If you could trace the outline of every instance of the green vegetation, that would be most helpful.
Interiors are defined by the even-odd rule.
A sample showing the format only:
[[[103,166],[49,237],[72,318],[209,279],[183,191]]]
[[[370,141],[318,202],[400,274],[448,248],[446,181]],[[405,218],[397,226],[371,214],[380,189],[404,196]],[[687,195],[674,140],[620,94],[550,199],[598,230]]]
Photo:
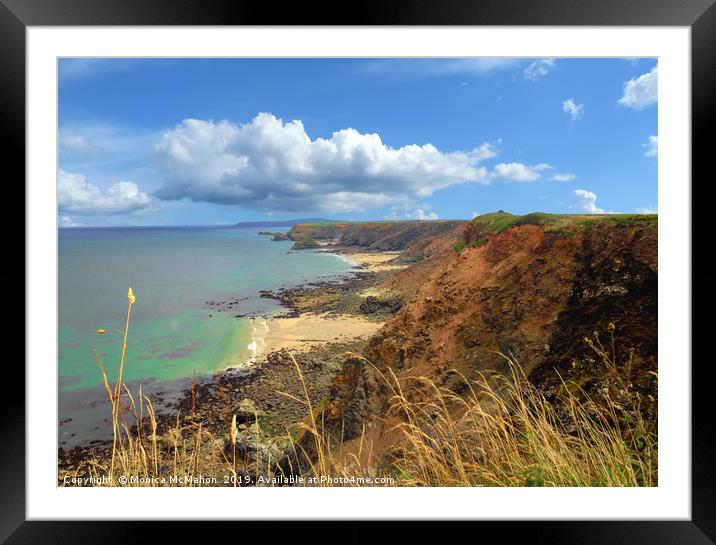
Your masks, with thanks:
[[[535,212],[524,215],[516,215],[501,211],[480,215],[473,219],[467,227],[461,240],[456,243],[454,248],[457,253],[468,247],[477,247],[485,244],[493,236],[512,227],[523,225],[538,225],[551,232],[567,229],[580,229],[590,230],[595,223],[612,222],[622,227],[639,226],[657,227],[658,223],[658,214],[551,214],[540,212]]]
[[[457,241],[453,248],[456,253],[460,253],[466,248],[473,248],[481,246],[487,243],[489,239],[487,237],[483,237],[476,240],[472,241],[467,244],[461,239]]]
[[[658,214],[633,214],[629,215],[625,214],[623,215],[611,215],[607,217],[619,226],[626,227],[637,225],[642,225],[650,227],[656,227],[658,224]]]
[[[499,211],[494,213],[485,214],[477,217],[472,220],[472,227],[479,227],[480,231],[489,234],[496,234],[516,224],[521,217],[503,211]]]
[[[551,214],[540,212],[534,212],[524,215],[515,215],[502,211],[482,215],[472,219],[472,226],[487,234],[496,234],[510,227],[520,225],[539,225],[557,228],[573,225],[582,225],[586,223],[611,221],[623,226],[640,225],[657,225],[658,219],[658,214]]]

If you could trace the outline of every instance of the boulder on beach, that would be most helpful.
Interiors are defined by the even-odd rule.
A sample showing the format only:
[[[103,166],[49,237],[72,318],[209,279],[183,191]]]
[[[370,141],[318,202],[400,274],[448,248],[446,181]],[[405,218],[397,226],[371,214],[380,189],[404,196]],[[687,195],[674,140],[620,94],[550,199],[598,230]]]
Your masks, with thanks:
[[[264,416],[265,412],[258,408],[253,400],[245,398],[239,402],[234,411],[238,422],[251,422],[255,420],[259,417]]]

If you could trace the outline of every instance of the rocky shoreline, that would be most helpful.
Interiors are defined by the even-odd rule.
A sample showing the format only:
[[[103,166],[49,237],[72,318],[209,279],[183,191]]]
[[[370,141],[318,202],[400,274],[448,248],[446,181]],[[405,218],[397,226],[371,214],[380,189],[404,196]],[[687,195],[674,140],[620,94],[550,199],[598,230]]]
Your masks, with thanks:
[[[275,299],[285,309],[277,316],[267,317],[279,334],[285,332],[283,326],[290,323],[295,327],[308,324],[301,332],[318,329],[323,335],[284,339],[268,343],[273,347],[245,368],[230,368],[199,380],[181,393],[177,402],[167,404],[162,412],[157,415],[159,442],[162,448],[171,449],[176,440],[177,429],[191,432],[200,426],[217,438],[223,449],[229,440],[230,426],[233,415],[237,415],[239,435],[244,434],[244,453],[253,459],[262,458],[259,446],[248,431],[256,423],[263,438],[279,437],[306,417],[304,382],[313,406],[328,397],[334,378],[341,368],[341,360],[362,348],[367,339],[356,334],[355,322],[348,322],[334,330],[344,332],[328,341],[324,335],[332,330],[325,325],[352,319],[374,324],[367,331],[377,329],[399,309],[403,302],[389,296],[383,286],[399,267],[385,266],[397,257],[396,252],[368,252],[347,248],[336,247],[326,251],[342,255],[356,263],[350,274],[336,279],[319,281],[297,286],[259,292],[259,297]],[[89,459],[106,460],[111,456],[112,441],[94,441],[89,444],[58,450],[58,482],[62,484],[65,476],[81,474]],[[291,354],[303,373],[303,384],[294,365]],[[206,301],[207,307],[217,308],[222,302]],[[143,425],[143,433],[148,433],[146,421]],[[134,425],[130,428],[135,434],[139,426]],[[208,451],[205,456],[216,456]]]

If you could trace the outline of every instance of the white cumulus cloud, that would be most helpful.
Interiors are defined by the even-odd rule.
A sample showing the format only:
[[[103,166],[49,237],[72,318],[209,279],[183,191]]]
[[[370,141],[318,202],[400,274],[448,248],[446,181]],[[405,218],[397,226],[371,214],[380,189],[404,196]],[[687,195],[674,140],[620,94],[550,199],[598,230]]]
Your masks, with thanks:
[[[539,179],[542,171],[553,168],[550,164],[542,163],[531,166],[518,162],[512,162],[510,163],[501,163],[496,165],[490,175],[493,178],[509,181],[524,182],[533,182]]]
[[[529,80],[535,81],[547,75],[554,67],[556,63],[554,59],[539,59],[528,64],[524,71],[524,77]]]
[[[632,79],[624,83],[623,95],[618,102],[620,105],[628,107],[638,111],[657,103],[658,97],[658,70],[656,65],[651,71],[647,73]]]
[[[659,209],[655,206],[650,206],[652,205],[649,206],[636,208],[636,212],[639,214],[657,214]]]
[[[218,122],[188,118],[163,134],[154,147],[164,182],[156,194],[159,198],[167,200],[187,199],[218,204],[232,204],[259,211],[284,211],[349,212],[404,202],[405,200],[430,196],[434,191],[460,183],[490,183],[490,177],[486,168],[478,164],[498,154],[493,145],[485,143],[469,151],[444,152],[429,144],[393,148],[383,143],[379,134],[363,134],[350,127],[333,133],[330,138],[310,138],[300,119],[286,123],[269,113],[261,113],[245,124],[236,124],[227,120]]]
[[[149,212],[154,210],[152,199],[146,193],[142,192],[134,182],[128,181],[121,181],[111,185],[105,193],[97,186],[88,182],[83,174],[74,173],[58,170],[58,200],[60,211],[83,214],[136,214]]]
[[[566,113],[570,115],[572,121],[580,120],[583,118],[585,109],[584,104],[579,104],[575,102],[573,98],[569,98],[571,99],[564,100],[562,104],[563,110]]]
[[[646,152],[644,154],[645,157],[658,157],[658,136],[654,135],[650,135],[646,144],[641,145],[646,148]]]
[[[572,173],[556,173],[550,177],[550,180],[560,182],[567,182],[576,179],[576,175]]]
[[[428,212],[423,208],[416,208],[412,214],[410,218],[420,220],[438,220],[438,215],[434,212]]]
[[[591,214],[601,214],[605,211],[596,205],[597,195],[590,191],[583,189],[577,189],[573,191],[574,202],[572,207]]]

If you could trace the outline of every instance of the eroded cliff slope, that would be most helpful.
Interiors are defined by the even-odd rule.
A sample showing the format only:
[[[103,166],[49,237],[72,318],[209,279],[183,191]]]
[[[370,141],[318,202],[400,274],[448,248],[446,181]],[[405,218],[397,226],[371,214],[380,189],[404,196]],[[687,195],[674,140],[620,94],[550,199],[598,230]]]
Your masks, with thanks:
[[[562,368],[581,352],[577,347],[583,338],[611,323],[615,324],[621,352],[633,348],[646,357],[656,357],[657,222],[655,216],[563,216],[541,215],[520,216],[498,213],[479,217],[468,224],[450,252],[444,251],[400,273],[394,283],[409,283],[413,274],[420,278],[414,298],[370,342],[370,356],[396,369],[415,368],[419,372],[434,376],[452,366],[469,373],[499,367],[504,359],[497,352],[513,355],[529,373],[544,365]]]
[[[363,356],[384,373],[389,369],[411,389],[409,377],[427,377],[459,394],[466,389],[463,376],[469,380],[486,371],[510,372],[505,355],[517,362],[531,380],[548,399],[555,399],[561,386],[568,381],[590,395],[619,399],[619,385],[614,383],[589,344],[597,333],[632,388],[641,394],[642,410],[655,418],[657,378],[657,216],[531,214],[523,217],[500,212],[481,216],[464,225],[456,238],[453,231],[431,240],[434,250],[431,255],[400,272],[392,279],[393,289],[401,288],[408,300],[397,314],[369,340]],[[359,414],[376,446],[387,440],[390,418],[385,419],[388,391],[376,386],[375,375],[366,363],[364,370],[337,384],[334,400],[351,399],[350,410],[338,412],[354,423]]]

